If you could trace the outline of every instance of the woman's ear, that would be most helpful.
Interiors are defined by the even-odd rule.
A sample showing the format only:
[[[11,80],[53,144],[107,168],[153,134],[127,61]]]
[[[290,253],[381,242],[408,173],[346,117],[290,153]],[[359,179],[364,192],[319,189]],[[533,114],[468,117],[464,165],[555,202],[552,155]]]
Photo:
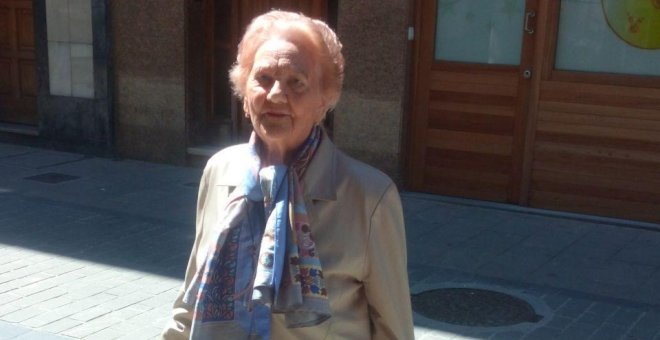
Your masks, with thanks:
[[[243,100],[243,109],[245,117],[249,119],[250,118],[249,114],[248,107],[247,99],[245,97]]]

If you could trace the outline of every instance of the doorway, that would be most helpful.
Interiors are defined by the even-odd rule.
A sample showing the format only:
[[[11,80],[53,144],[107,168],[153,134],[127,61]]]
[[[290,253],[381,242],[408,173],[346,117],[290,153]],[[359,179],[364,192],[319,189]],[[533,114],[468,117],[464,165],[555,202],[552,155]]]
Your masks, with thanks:
[[[322,0],[252,0],[248,1],[228,0],[205,0],[190,2],[188,7],[187,40],[187,117],[188,153],[191,163],[198,163],[225,146],[247,140],[251,130],[251,125],[243,115],[241,106],[232,95],[228,74],[229,68],[235,59],[237,46],[245,28],[253,18],[273,8],[300,12],[312,17],[328,21],[336,11],[336,1]]]
[[[418,57],[416,65],[408,165],[408,185],[413,190],[503,202],[519,203],[520,189],[525,118],[527,114],[530,80],[533,75],[532,62],[537,6],[537,0],[475,1],[445,0],[420,0],[418,4],[420,34],[416,52]]]
[[[32,0],[0,0],[0,123],[7,123],[33,125],[38,124],[37,107],[37,81],[35,61],[34,17]]]
[[[656,222],[660,221],[660,178],[657,173],[660,162],[660,69],[656,61],[660,56],[660,47],[653,38],[660,35],[660,26],[643,26],[627,20],[628,14],[638,17],[660,17],[660,6],[650,1],[507,0],[488,2],[464,0],[418,0],[416,10],[419,35],[416,44],[406,180],[410,190],[524,205],[534,207]]]

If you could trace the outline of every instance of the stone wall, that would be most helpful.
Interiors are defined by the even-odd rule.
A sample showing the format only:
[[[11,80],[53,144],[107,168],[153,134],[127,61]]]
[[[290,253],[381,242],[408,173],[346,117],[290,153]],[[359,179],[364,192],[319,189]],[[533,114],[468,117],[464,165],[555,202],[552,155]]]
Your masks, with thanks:
[[[41,144],[63,149],[102,155],[113,155],[113,125],[110,74],[110,48],[107,0],[39,0],[34,2],[36,58],[39,88],[38,92],[39,136]]]
[[[185,70],[184,61],[185,39],[185,1],[177,0],[149,0],[133,1],[111,0],[112,29],[114,48],[113,52],[114,62],[116,148],[119,156],[151,161],[181,164],[185,162],[186,149],[185,130]]]
[[[342,149],[353,156],[381,169],[400,183],[403,159],[402,155],[404,104],[406,96],[406,75],[408,50],[407,31],[412,1],[404,0],[340,0],[338,12],[338,34],[344,46],[343,52],[346,60],[345,79],[343,94],[334,114],[334,141]]]

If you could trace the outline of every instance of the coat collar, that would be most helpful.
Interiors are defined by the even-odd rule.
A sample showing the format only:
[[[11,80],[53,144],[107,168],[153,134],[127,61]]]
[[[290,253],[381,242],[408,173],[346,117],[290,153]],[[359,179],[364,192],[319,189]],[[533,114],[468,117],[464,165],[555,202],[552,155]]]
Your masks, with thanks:
[[[332,201],[336,200],[336,165],[337,148],[323,130],[322,140],[315,154],[301,180],[303,184],[305,199]]]
[[[332,201],[336,200],[336,164],[337,148],[323,130],[322,140],[301,180],[304,190],[304,199]],[[235,187],[240,185],[245,175],[245,167],[239,166],[231,166],[231,164],[245,164],[249,163],[248,154],[248,144],[242,144],[241,146],[231,148],[227,158],[233,160],[240,160],[228,163],[221,171],[222,175],[216,178],[215,184]]]

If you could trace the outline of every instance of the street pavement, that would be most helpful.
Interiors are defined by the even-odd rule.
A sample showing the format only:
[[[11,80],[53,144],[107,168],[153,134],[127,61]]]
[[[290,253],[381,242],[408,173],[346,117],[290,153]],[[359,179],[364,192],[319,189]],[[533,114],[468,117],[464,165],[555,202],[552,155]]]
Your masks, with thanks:
[[[171,304],[181,283],[188,255],[194,236],[194,213],[200,169],[157,164],[130,160],[114,160],[8,144],[0,144],[0,339],[156,339],[169,315]],[[413,295],[441,288],[482,289],[506,294],[526,301],[539,318],[506,326],[485,326],[478,316],[493,311],[500,316],[516,316],[512,306],[483,304],[462,322],[436,320],[428,313],[415,313],[415,334],[417,339],[660,339],[660,225],[567,214],[416,193],[404,192],[402,196],[406,220],[410,284]],[[462,302],[434,304],[439,315],[460,307]]]

